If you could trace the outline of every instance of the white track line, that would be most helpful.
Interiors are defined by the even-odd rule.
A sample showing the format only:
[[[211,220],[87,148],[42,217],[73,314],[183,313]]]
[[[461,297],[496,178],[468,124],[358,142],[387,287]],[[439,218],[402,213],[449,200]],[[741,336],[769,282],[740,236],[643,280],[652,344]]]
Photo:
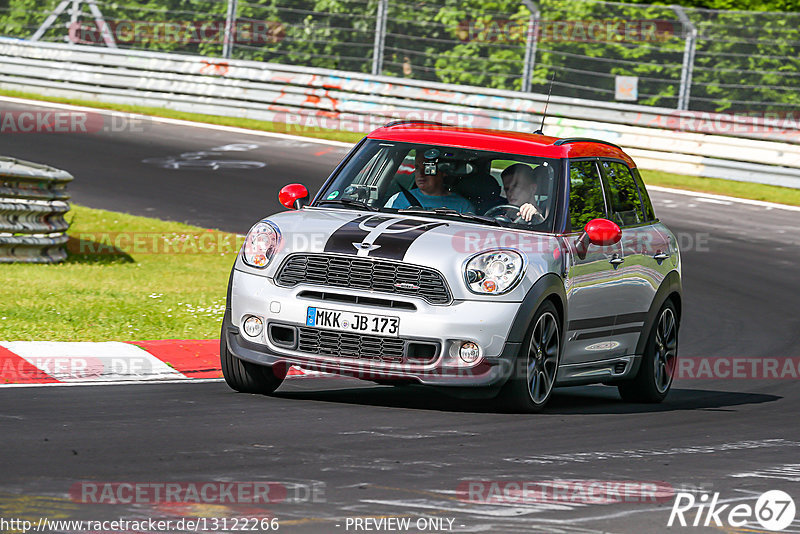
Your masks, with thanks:
[[[715,194],[668,188],[657,186],[648,185],[647,190],[681,195],[693,197],[699,200],[703,198],[717,200],[723,202],[746,204],[772,209],[781,209],[791,211],[800,211],[800,206],[793,206],[789,205],[756,200],[746,199]]]
[[[350,148],[355,144],[323,139],[264,131],[184,120],[167,118],[149,115],[82,106],[11,97],[0,96],[0,102],[16,103],[34,106],[77,111],[91,112],[106,115],[122,114],[127,116],[136,117],[159,123],[215,130],[233,133],[292,140],[346,148]]]
[[[132,380],[108,382],[93,381],[79,382],[30,383],[0,384],[0,390],[7,388],[23,388],[46,387],[69,387],[92,386],[118,386],[135,385],[182,384],[208,383],[219,382],[224,382],[224,378],[198,378],[196,379],[162,380]]]

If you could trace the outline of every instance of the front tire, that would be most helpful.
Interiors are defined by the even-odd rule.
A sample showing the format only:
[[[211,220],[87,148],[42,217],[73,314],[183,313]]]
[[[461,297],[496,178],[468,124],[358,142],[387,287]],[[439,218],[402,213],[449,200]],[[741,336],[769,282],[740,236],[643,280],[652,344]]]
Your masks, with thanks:
[[[223,375],[226,382],[232,389],[242,393],[271,394],[281,385],[283,378],[276,375],[271,367],[257,365],[241,360],[231,353],[228,348],[225,335],[225,327],[223,326],[220,339],[220,359]]]
[[[650,332],[643,356],[642,362],[636,377],[630,381],[619,384],[618,388],[621,398],[627,402],[646,403],[660,403],[665,399],[671,387],[677,363],[678,333],[679,324],[678,317],[674,304],[669,299],[658,312],[657,319]]]
[[[548,301],[541,305],[534,317],[532,324],[524,340],[520,353],[517,357],[513,373],[501,392],[500,399],[508,408],[515,412],[534,413],[541,411],[550,399],[557,375],[561,354],[561,343],[560,322],[557,310],[552,302]]]

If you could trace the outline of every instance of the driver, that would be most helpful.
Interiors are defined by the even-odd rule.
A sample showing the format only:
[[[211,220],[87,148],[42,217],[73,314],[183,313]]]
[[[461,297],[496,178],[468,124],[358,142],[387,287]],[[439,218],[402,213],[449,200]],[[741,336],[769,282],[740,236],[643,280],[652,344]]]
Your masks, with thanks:
[[[444,182],[444,175],[439,157],[441,153],[438,149],[432,148],[427,150],[421,149],[416,149],[414,178],[417,188],[408,191],[425,209],[448,208],[456,210],[462,213],[470,212],[475,213],[475,207],[465,198],[449,191],[449,187]],[[386,207],[401,209],[411,207],[411,203],[402,190],[390,198],[386,203]]]
[[[516,163],[502,170],[501,177],[508,204],[521,207],[518,216],[528,223],[535,219],[536,224],[544,219],[544,207],[536,199],[536,195],[544,193],[546,187],[541,177],[528,164]]]

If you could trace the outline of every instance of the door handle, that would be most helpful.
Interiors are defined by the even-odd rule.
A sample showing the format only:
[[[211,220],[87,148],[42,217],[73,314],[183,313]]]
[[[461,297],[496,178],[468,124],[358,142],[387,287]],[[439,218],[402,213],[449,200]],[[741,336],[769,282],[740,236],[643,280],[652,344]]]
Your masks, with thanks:
[[[609,263],[613,265],[615,269],[621,264],[625,261],[624,258],[620,257],[619,255],[615,253],[609,261]]]
[[[659,266],[662,262],[670,257],[670,255],[662,252],[657,252],[653,257],[659,264]]]

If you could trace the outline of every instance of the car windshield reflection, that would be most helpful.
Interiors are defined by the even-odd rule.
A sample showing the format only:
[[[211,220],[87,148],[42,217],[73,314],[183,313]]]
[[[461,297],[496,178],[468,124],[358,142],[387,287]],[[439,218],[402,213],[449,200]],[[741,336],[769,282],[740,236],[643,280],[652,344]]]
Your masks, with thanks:
[[[413,213],[442,218],[456,218],[474,223],[548,232],[552,231],[555,218],[555,197],[561,162],[555,159],[437,145],[385,141],[369,139],[318,197],[317,206],[339,206],[347,208],[394,213]]]

